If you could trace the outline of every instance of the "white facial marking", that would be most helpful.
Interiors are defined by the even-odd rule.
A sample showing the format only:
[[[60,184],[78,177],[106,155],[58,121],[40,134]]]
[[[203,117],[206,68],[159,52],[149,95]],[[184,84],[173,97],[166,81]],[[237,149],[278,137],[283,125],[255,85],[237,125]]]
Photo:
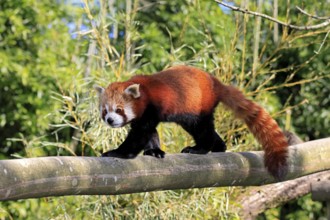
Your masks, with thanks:
[[[116,110],[119,107],[115,104],[113,104],[110,106],[107,104],[103,106],[100,106],[100,111],[101,117],[107,125],[112,126],[110,127],[116,128],[121,127],[128,123],[132,121],[136,116],[131,105],[130,104],[126,104],[123,108],[123,113],[117,113]]]
[[[132,120],[136,117],[134,112],[133,111],[132,107],[131,105],[128,105],[124,106],[124,111],[128,122]]]
[[[111,112],[107,114],[105,118],[106,118],[106,122],[112,127],[117,128],[115,127],[120,127],[124,125],[124,118],[120,115],[114,112]],[[110,118],[112,120],[114,121],[110,124],[108,123],[108,118]]]
[[[106,111],[107,112],[104,118],[105,123],[109,125],[110,126],[115,128],[120,127],[124,125],[124,119],[121,115],[114,112],[113,109],[110,110],[108,105],[105,105]]]

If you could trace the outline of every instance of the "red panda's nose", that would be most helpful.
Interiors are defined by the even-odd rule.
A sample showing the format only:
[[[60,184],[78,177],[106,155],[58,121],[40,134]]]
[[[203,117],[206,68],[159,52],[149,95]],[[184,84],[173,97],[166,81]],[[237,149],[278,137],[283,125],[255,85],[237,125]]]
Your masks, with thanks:
[[[107,122],[110,126],[114,121],[112,118],[108,118],[107,121]]]

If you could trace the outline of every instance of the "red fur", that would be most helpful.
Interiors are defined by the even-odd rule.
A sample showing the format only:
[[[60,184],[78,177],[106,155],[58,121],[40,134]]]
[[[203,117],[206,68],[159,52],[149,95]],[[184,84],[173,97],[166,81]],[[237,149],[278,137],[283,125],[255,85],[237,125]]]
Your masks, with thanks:
[[[287,149],[288,145],[287,140],[283,133],[275,121],[262,107],[246,98],[239,90],[232,86],[228,86],[223,84],[214,77],[199,69],[186,66],[177,66],[149,76],[136,76],[125,82],[121,83],[112,83],[113,87],[120,88],[122,92],[128,85],[135,84],[140,84],[141,99],[131,100],[135,112],[138,117],[142,115],[148,104],[151,104],[157,108],[160,117],[164,117],[168,115],[182,115],[186,114],[193,115],[212,114],[217,104],[221,102],[231,109],[235,114],[245,122],[250,130],[261,144],[265,152],[265,165],[271,174],[277,178],[282,178],[286,174],[287,168]]]
[[[160,114],[183,114],[187,113],[199,115],[199,114],[212,112],[218,101],[216,99],[216,95],[213,91],[213,80],[210,75],[195,68],[183,66],[177,66],[150,76],[136,76],[129,80],[130,83],[137,83],[141,85],[141,91],[147,95],[149,102],[158,106],[161,111]]]
[[[287,163],[288,143],[286,137],[276,122],[269,114],[267,111],[257,104],[249,100],[237,89],[231,86],[225,86],[219,82],[217,86],[219,91],[218,96],[221,102],[234,111],[237,117],[242,119],[247,125],[249,129],[253,134],[262,146],[265,152],[264,161],[265,159],[265,165],[270,173],[274,176],[279,179],[283,178],[287,172]]]

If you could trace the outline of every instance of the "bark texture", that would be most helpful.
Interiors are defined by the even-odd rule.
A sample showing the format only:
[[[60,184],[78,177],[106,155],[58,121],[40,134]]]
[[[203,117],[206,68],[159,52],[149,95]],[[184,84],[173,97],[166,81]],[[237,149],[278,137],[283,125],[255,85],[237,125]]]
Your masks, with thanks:
[[[207,155],[200,155],[182,154],[168,155],[163,159],[146,156],[140,156],[134,159],[101,158],[93,157],[49,157],[25,159],[0,160],[0,200],[11,200],[52,196],[75,195],[98,195],[105,194],[112,195],[161,190],[227,186],[257,186],[276,182],[264,168],[262,152],[250,152],[234,153],[228,152],[226,153],[211,153]],[[330,138],[289,146],[289,171],[286,180],[330,169]]]
[[[237,201],[240,206],[238,210],[237,210],[242,219],[255,219],[256,217],[267,209],[276,207],[289,201],[305,195],[312,192],[311,185],[318,186],[322,185],[326,187],[324,184],[326,181],[329,185],[330,177],[330,171],[325,171],[316,173],[288,181],[267,185],[259,187],[252,187],[248,189],[245,193],[241,194]],[[322,198],[322,201],[326,201],[323,199],[329,198],[330,193],[324,193],[327,191],[321,191],[317,188],[317,196],[313,198]],[[329,191],[330,188],[327,186]]]

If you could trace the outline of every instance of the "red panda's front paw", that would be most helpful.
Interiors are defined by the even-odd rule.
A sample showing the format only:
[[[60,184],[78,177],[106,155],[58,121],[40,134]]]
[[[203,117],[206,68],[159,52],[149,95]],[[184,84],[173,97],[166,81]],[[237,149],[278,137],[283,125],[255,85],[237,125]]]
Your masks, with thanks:
[[[165,156],[165,152],[158,148],[153,148],[155,149],[149,149],[144,151],[144,155],[147,155],[152,156],[158,158],[164,158]]]
[[[207,154],[209,151],[202,148],[193,147],[187,146],[189,147],[185,147],[181,152],[182,153],[199,154]]]
[[[135,158],[137,156],[134,154],[128,153],[124,153],[120,152],[116,149],[114,150],[112,150],[102,153],[102,155],[100,156],[105,157],[113,157],[127,159]]]

